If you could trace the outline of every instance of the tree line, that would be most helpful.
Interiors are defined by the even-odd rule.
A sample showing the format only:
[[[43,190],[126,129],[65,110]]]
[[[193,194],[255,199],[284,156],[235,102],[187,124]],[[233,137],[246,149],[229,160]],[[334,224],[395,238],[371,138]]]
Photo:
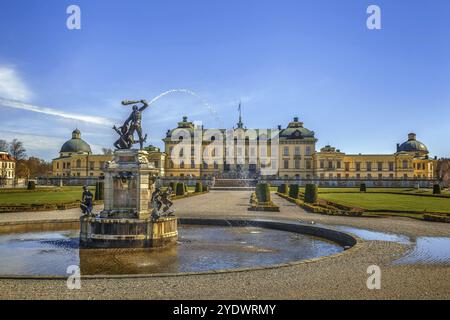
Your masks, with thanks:
[[[8,152],[16,161],[15,170],[15,177],[28,179],[37,177],[42,176],[50,175],[52,168],[51,163],[39,158],[31,156],[32,157],[27,157],[26,150],[22,142],[17,139],[14,139],[10,142],[0,139],[0,151]]]

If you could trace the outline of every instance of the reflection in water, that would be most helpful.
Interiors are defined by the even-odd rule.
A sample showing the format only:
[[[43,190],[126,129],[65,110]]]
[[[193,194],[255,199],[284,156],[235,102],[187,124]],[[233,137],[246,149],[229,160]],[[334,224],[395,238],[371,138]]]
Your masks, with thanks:
[[[344,226],[334,226],[339,230],[345,232],[351,233],[364,240],[373,241],[384,241],[395,242],[403,244],[410,244],[410,240],[407,236],[381,232],[371,231],[363,229],[356,228]]]
[[[82,275],[119,274],[141,274],[203,271],[268,265],[313,258],[341,252],[343,248],[336,244],[326,240],[305,235],[281,231],[251,227],[241,227],[183,226],[179,229],[179,241],[177,245],[162,249],[79,249],[78,231],[59,231],[5,235],[0,236],[0,275],[67,275],[66,270],[69,265],[80,265]]]
[[[450,238],[438,237],[420,237],[416,239],[416,244],[413,250],[404,257],[399,259],[394,263],[401,264],[413,264],[417,263],[430,264],[450,263]]]

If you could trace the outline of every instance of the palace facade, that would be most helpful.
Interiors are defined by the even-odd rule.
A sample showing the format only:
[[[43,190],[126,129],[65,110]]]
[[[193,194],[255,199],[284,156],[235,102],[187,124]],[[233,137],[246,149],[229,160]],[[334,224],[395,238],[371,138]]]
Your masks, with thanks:
[[[252,130],[245,128],[240,115],[239,121],[233,129],[217,129],[209,130],[202,127],[197,127],[184,116],[176,128],[168,130],[164,139],[165,153],[152,146],[146,148],[149,153],[149,159],[159,170],[159,176],[176,177],[257,178],[263,176],[271,178],[311,180],[309,179],[332,180],[435,180],[436,159],[429,158],[429,151],[423,143],[417,140],[414,133],[409,133],[407,141],[397,145],[396,151],[391,154],[347,154],[336,148],[328,145],[316,151],[317,140],[314,132],[304,127],[303,123],[296,116],[284,129],[279,125],[277,130]],[[81,138],[81,132],[77,129],[72,132],[72,138],[63,144],[58,157],[52,160],[53,177],[101,177],[106,163],[112,160],[112,155],[92,153],[90,145]],[[6,175],[13,175],[14,162],[10,160],[11,171]],[[200,131],[200,141],[196,140]]]
[[[15,177],[15,170],[16,162],[14,158],[9,154],[7,152],[1,151],[0,152],[0,187],[13,185]]]
[[[429,158],[429,151],[423,143],[417,140],[415,133],[410,133],[406,142],[397,145],[396,151],[391,154],[347,154],[331,146],[326,146],[317,151],[316,146],[317,140],[314,132],[304,127],[303,123],[296,117],[288,124],[286,128],[278,127],[276,139],[270,136],[270,129],[266,141],[258,136],[257,143],[267,144],[267,148],[260,148],[251,143],[247,134],[249,130],[245,128],[240,117],[237,125],[233,130],[234,143],[221,142],[223,151],[218,151],[211,145],[216,144],[214,134],[226,136],[230,132],[225,129],[217,129],[210,132],[202,127],[197,129],[192,122],[188,121],[187,116],[183,118],[176,128],[167,131],[164,141],[167,158],[165,173],[170,177],[198,177],[213,176],[219,178],[255,178],[260,176],[264,166],[275,164],[276,171],[270,174],[271,178],[324,179],[342,180],[347,179],[364,180],[379,179],[383,180],[396,179],[411,179],[430,180],[435,178],[435,172],[436,160]],[[200,131],[204,137],[200,150],[195,150],[195,132]],[[192,145],[181,148],[179,146],[186,134],[190,135]],[[271,158],[271,163],[267,164],[260,160],[266,156]],[[231,163],[227,163],[230,151],[233,155]],[[276,140],[278,142],[274,153],[272,142]],[[240,144],[236,141],[242,136],[245,142]],[[259,130],[251,130],[255,133],[259,134]],[[239,155],[244,160],[238,161]]]

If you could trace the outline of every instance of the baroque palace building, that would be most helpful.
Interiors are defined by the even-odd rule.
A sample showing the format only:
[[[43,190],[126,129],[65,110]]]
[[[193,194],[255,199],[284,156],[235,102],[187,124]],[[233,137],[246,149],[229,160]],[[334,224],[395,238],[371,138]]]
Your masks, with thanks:
[[[4,151],[0,151],[0,187],[3,186],[8,186],[13,185],[13,184],[15,177],[15,171],[16,161],[11,155]]]
[[[406,142],[397,145],[396,153],[388,154],[347,154],[331,146],[326,146],[316,151],[317,140],[314,132],[304,127],[303,123],[296,117],[284,128],[278,125],[278,130],[252,130],[245,128],[240,115],[239,121],[233,130],[219,129],[207,130],[203,126],[197,127],[184,116],[176,128],[168,130],[164,139],[165,152],[161,152],[158,148],[152,146],[145,148],[149,153],[149,159],[159,170],[159,176],[174,177],[257,178],[263,175],[268,178],[295,179],[308,180],[312,179],[329,180],[435,180],[436,159],[430,159],[427,147],[416,139],[415,133],[410,133]],[[77,129],[72,132],[72,138],[62,145],[59,156],[52,161],[53,177],[101,177],[106,162],[112,160],[112,155],[100,154],[93,154],[90,145],[82,139],[80,131]],[[203,136],[199,144],[200,148],[195,148],[195,135],[200,131]],[[234,140],[226,142],[226,138],[216,140],[216,136],[225,137],[231,133]],[[181,143],[187,137],[191,138],[190,144],[180,148]],[[257,135],[256,143],[252,143],[248,136]],[[223,147],[221,151],[212,146],[220,143]],[[6,166],[14,166],[14,162],[10,160]],[[273,169],[268,173],[262,174],[265,169]],[[230,152],[233,160],[229,164]],[[272,146],[272,141],[279,142]]]
[[[406,142],[397,145],[396,153],[388,154],[347,154],[331,146],[326,146],[316,151],[317,140],[314,131],[308,130],[296,116],[284,129],[279,126],[277,155],[273,157],[277,164],[277,170],[271,178],[304,179],[367,180],[375,179],[388,180],[400,179],[405,180],[431,180],[435,178],[435,170],[436,160],[429,158],[427,147],[421,142],[417,140],[415,133],[410,133]],[[168,177],[198,177],[213,176],[219,178],[258,178],[264,165],[258,157],[257,162],[251,163],[252,156],[271,156],[271,139],[268,139],[268,146],[265,154],[257,154],[260,150],[246,140],[244,144],[240,146],[223,142],[223,151],[221,155],[214,154],[215,149],[210,147],[214,137],[207,137],[201,144],[200,161],[196,161],[196,151],[194,147],[194,132],[200,128],[195,128],[194,124],[183,117],[182,121],[178,123],[178,127],[167,131],[164,141],[167,158],[165,172]],[[191,137],[192,148],[174,149],[182,140],[180,132],[188,132]],[[245,160],[241,163],[226,164],[227,154],[230,148],[234,149],[234,156],[243,154]],[[245,136],[247,131],[239,116],[239,121],[234,130],[234,139],[241,135]],[[227,130],[216,128],[216,132],[225,135]],[[207,135],[208,130],[201,127],[203,134]],[[207,156],[214,161],[204,161]],[[178,132],[177,137],[172,136]]]

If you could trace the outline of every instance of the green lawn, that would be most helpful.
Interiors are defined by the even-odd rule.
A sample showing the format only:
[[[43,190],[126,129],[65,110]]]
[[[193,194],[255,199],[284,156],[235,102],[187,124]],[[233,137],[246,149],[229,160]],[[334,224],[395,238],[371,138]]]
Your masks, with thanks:
[[[320,198],[345,205],[353,206],[363,208],[369,210],[383,210],[388,212],[392,210],[410,212],[441,212],[450,213],[450,199],[434,197],[422,197],[411,195],[388,194],[384,193],[382,194],[374,192],[362,193],[357,192],[343,193],[335,193],[320,193]]]
[[[77,186],[75,187],[66,187],[58,188],[60,187],[48,188],[40,188],[34,191],[29,191],[24,189],[8,190],[0,190],[0,205],[9,205],[32,204],[46,204],[65,203],[74,202],[77,200],[81,200],[82,190],[82,186]],[[90,191],[94,194],[95,192],[95,187],[91,186]]]

